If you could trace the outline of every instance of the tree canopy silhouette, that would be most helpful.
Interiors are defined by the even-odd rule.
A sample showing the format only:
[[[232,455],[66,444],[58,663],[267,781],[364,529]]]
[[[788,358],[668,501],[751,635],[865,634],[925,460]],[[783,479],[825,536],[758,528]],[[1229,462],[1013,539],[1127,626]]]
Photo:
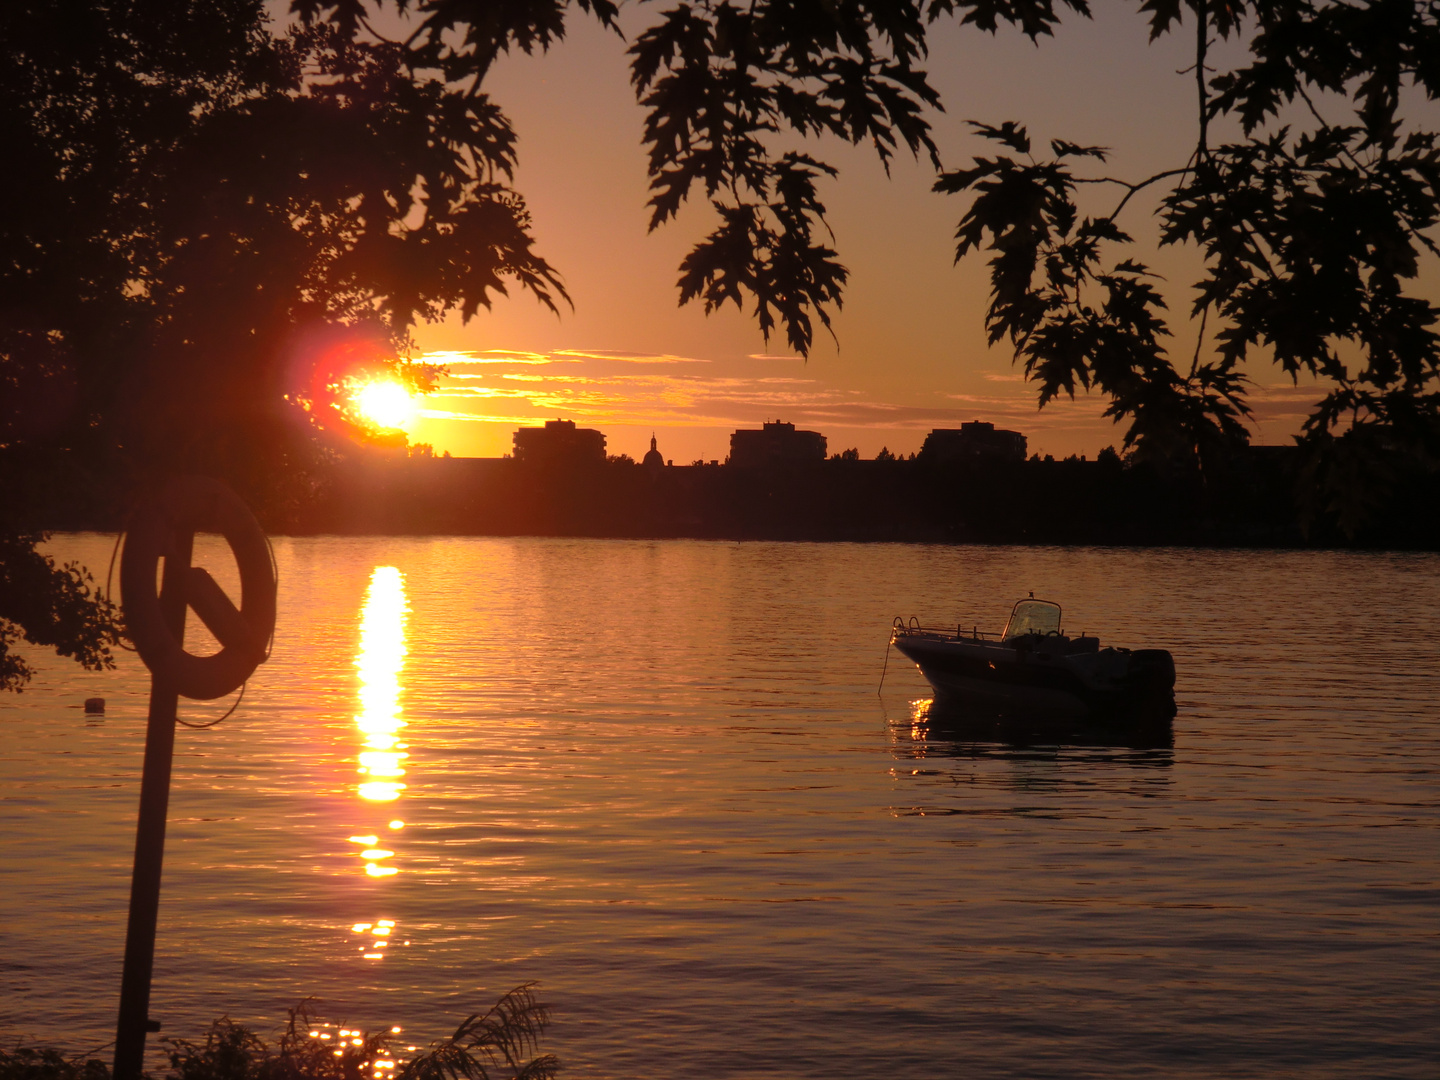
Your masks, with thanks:
[[[1423,256],[1440,254],[1434,230],[1440,214],[1440,146],[1407,106],[1440,98],[1440,6],[1432,0],[1143,0],[1151,41],[1186,32],[1193,38],[1194,142],[1188,158],[1149,177],[1117,178],[1102,171],[1109,151],[1056,138],[1038,159],[1025,126],[1012,120],[971,125],[1006,151],[939,174],[935,189],[969,199],[957,232],[957,260],[983,248],[991,252],[990,342],[1009,341],[1044,405],[1058,395],[1095,389],[1108,400],[1107,416],[1127,424],[1124,443],[1152,460],[1198,466],[1248,439],[1247,360],[1270,361],[1293,379],[1315,376],[1321,397],[1304,425],[1301,512],[1309,520],[1328,516],[1350,535],[1360,529],[1400,473],[1440,466],[1440,309],[1418,288]],[[872,145],[884,160],[899,146],[940,159],[922,107],[939,103],[924,71],[927,27],[949,17],[991,33],[1008,24],[1037,41],[1058,31],[1063,15],[1089,18],[1087,0],[952,0],[827,4],[774,0],[743,4],[677,3],[634,44],[634,80],[647,107],[655,224],[667,219],[697,182],[716,200],[723,224],[686,259],[680,283],[682,300],[701,296],[709,308],[752,292],[763,328],[778,311],[794,349],[809,349],[812,311],[826,326],[846,277],[833,252],[813,242],[824,219],[814,180],[834,170],[814,157],[772,150],[776,131],[825,132]],[[1147,190],[1158,191],[1160,244],[1193,246],[1204,262],[1188,313],[1199,327],[1194,354],[1175,357],[1165,296],[1122,221]],[[1213,67],[1215,42],[1243,40],[1247,55],[1232,71]],[[1114,192],[1101,212],[1083,212],[1096,189]],[[1211,133],[1224,129],[1240,137],[1217,143]]]
[[[1106,150],[1057,140],[1037,159],[1024,126],[1011,120],[974,125],[1003,151],[946,171],[926,113],[942,104],[925,71],[930,26],[951,18],[985,33],[1010,25],[1037,41],[1090,12],[1083,0],[670,0],[638,9],[630,48],[632,85],[645,111],[653,228],[670,221],[693,193],[710,200],[719,222],[680,265],[679,300],[751,307],[760,328],[805,354],[840,303],[847,274],[827,229],[821,191],[837,170],[810,150],[817,135],[928,158],[940,171],[936,189],[966,197],[956,256],[991,250],[990,340],[1010,342],[1045,401],[1095,388],[1140,453],[1198,463],[1245,438],[1247,360],[1260,355],[1293,376],[1316,375],[1327,390],[1304,430],[1309,508],[1356,529],[1397,471],[1440,461],[1440,312],[1415,287],[1440,211],[1440,152],[1433,133],[1407,119],[1407,103],[1440,95],[1440,7],[1432,0],[1142,0],[1152,37],[1194,34],[1195,140],[1189,159],[1148,178],[1103,176]],[[423,385],[434,372],[395,364],[416,322],[475,312],[516,288],[557,309],[568,300],[560,273],[538,253],[530,213],[513,183],[517,134],[484,82],[500,56],[551,48],[576,13],[619,33],[616,0],[292,0],[289,20],[272,23],[262,0],[100,0],[84,4],[14,0],[0,7],[0,136],[15,165],[0,172],[0,479],[1,531],[26,536],[36,487],[15,479],[69,467],[127,485],[176,467],[222,474],[271,507],[305,498],[306,465],[327,452],[318,431],[360,423],[346,412],[345,383],[357,370],[389,368]],[[1122,222],[1144,190],[1160,191],[1161,243],[1194,245],[1205,265],[1189,312],[1202,331],[1193,357],[1173,357],[1165,299]],[[1242,39],[1249,55],[1234,71],[1211,67],[1215,39]],[[0,620],[26,627],[34,612],[0,590]],[[1105,212],[1083,213],[1079,192],[1115,189]],[[1212,145],[1211,133],[1234,122],[1240,136]]]
[[[1151,40],[1188,29],[1194,36],[1195,140],[1189,159],[1150,177],[1124,180],[1096,174],[1107,151],[1053,139],[1048,157],[1035,158],[1025,127],[1013,122],[974,128],[1009,151],[941,175],[936,190],[970,195],[971,202],[957,233],[957,258],[983,247],[992,251],[989,339],[1010,341],[1044,402],[1082,386],[1107,395],[1110,416],[1130,421],[1125,443],[1157,456],[1198,460],[1246,437],[1246,361],[1260,355],[1294,379],[1314,375],[1325,391],[1304,425],[1301,496],[1305,517],[1331,516],[1349,534],[1360,528],[1399,472],[1440,465],[1440,309],[1417,289],[1422,256],[1440,254],[1433,231],[1440,213],[1440,152],[1435,133],[1406,119],[1404,103],[1440,98],[1440,6],[1428,0],[1254,0],[1145,0]],[[1158,207],[1161,245],[1192,244],[1203,254],[1203,276],[1194,286],[1190,316],[1199,321],[1199,341],[1189,360],[1171,356],[1165,302],[1120,221],[1134,194],[1154,185],[1164,192]],[[1245,38],[1249,57],[1235,70],[1213,70],[1208,62],[1215,39]],[[1119,196],[1105,213],[1081,217],[1079,185],[1109,185]],[[1225,119],[1243,137],[1212,145],[1210,134]]]

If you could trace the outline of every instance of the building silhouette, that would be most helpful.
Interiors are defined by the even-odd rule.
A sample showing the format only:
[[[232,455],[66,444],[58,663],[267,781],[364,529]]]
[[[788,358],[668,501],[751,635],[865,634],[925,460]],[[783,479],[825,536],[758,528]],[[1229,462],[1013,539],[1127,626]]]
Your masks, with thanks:
[[[658,450],[656,437],[653,432],[649,450],[644,456],[641,462],[642,467],[649,473],[656,476],[665,468],[665,460]]]
[[[741,468],[764,468],[793,464],[805,464],[825,461],[828,440],[818,432],[796,429],[792,422],[765,422],[762,429],[741,429],[734,432],[730,439],[731,449],[727,464]]]
[[[924,459],[940,463],[975,461],[1024,461],[1027,454],[1027,438],[1019,432],[996,428],[992,423],[980,421],[964,422],[959,429],[934,429],[927,435],[919,455]]]
[[[520,428],[513,434],[514,459],[527,464],[545,466],[568,466],[605,463],[606,457],[606,436],[598,430],[577,428],[574,421],[559,419],[545,422],[544,428]]]

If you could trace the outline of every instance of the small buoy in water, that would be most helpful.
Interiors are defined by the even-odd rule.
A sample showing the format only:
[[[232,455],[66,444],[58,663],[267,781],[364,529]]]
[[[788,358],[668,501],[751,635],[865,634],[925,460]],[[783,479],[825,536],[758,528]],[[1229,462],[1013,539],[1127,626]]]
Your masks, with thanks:
[[[94,697],[85,699],[84,706],[84,711],[86,714],[103,715],[105,711],[105,699],[101,697]]]

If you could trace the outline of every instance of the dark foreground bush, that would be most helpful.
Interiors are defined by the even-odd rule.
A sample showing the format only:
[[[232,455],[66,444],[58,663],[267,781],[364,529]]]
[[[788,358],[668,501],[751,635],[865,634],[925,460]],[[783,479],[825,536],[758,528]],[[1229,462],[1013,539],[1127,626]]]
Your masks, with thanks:
[[[508,992],[487,1013],[468,1016],[449,1037],[410,1057],[399,1051],[400,1036],[392,1032],[368,1033],[321,1024],[307,1001],[289,1012],[289,1021],[273,1046],[249,1029],[226,1018],[216,1020],[202,1042],[167,1038],[168,1080],[552,1080],[559,1068],[559,1061],[549,1053],[533,1057],[548,1019],[547,1007],[535,999],[531,983]],[[69,1059],[53,1048],[0,1047],[0,1080],[111,1080],[108,1063],[92,1058]]]

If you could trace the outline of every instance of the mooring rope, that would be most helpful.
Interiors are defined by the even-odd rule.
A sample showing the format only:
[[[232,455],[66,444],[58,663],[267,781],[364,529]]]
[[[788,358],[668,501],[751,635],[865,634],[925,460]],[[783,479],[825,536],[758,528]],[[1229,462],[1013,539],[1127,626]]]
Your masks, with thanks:
[[[884,664],[882,668],[882,677],[877,688],[877,696],[881,695],[885,679],[888,672],[888,660],[890,649],[894,639],[894,626],[903,624],[903,618],[898,615],[892,625],[892,632],[887,643]]]
[[[217,719],[206,722],[193,722],[185,720],[177,715],[176,719],[179,724],[192,728],[199,729],[210,728],[229,718],[236,710],[243,699],[248,683],[248,679],[246,683],[242,683],[239,693],[234,703],[226,713]]]

